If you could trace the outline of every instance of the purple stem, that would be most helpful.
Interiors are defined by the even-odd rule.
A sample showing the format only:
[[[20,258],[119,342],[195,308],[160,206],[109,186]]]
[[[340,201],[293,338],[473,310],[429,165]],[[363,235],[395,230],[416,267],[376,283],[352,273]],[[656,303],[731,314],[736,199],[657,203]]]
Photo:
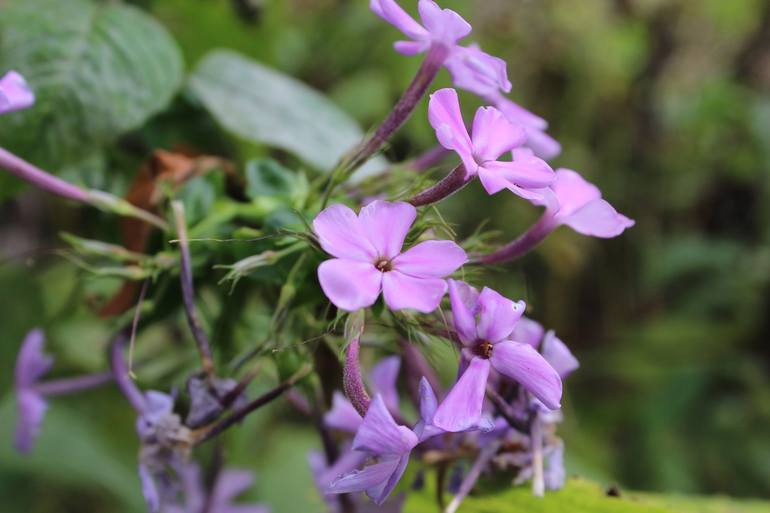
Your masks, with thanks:
[[[547,211],[544,215],[524,233],[515,240],[491,253],[474,258],[472,262],[486,264],[495,264],[502,263],[514,260],[529,252],[542,242],[557,226],[553,219],[552,215]]]
[[[66,395],[97,387],[109,383],[113,381],[113,373],[110,371],[103,372],[79,376],[70,378],[66,378],[37,383],[35,386],[36,391],[43,395],[48,396]]]
[[[440,181],[431,187],[422,191],[406,201],[417,207],[432,204],[442,200],[450,196],[461,189],[476,177],[474,175],[466,176],[465,167],[461,164]]]
[[[355,151],[341,166],[347,173],[351,173],[364,163],[381,148],[384,143],[405,123],[437,75],[448,54],[448,49],[441,45],[435,45],[430,48],[416,75],[388,116],[371,136],[360,144]]]
[[[497,452],[501,444],[500,440],[496,439],[487,444],[480,452],[476,460],[463,480],[457,493],[445,510],[445,513],[455,513],[459,507],[463,499],[468,495],[475,485],[483,470],[491,459]]]
[[[536,412],[532,424],[531,432],[532,456],[532,462],[533,472],[532,487],[533,495],[537,497],[543,497],[545,490],[543,460],[543,433],[542,424]]]
[[[371,401],[363,382],[359,359],[360,343],[360,336],[353,337],[348,346],[343,374],[343,387],[346,394],[351,403],[362,417],[365,416]]]
[[[414,171],[419,172],[436,167],[450,151],[439,145],[436,145],[413,160],[411,167]]]
[[[11,174],[39,188],[55,195],[82,203],[89,203],[89,196],[87,191],[69,183],[46,172],[26,161],[2,148],[0,148],[0,166],[6,170]]]
[[[146,405],[145,397],[130,377],[124,357],[123,352],[124,347],[128,339],[128,335],[123,331],[116,336],[111,345],[110,352],[110,360],[112,371],[116,385],[129,402],[134,409],[140,414],[144,412]]]

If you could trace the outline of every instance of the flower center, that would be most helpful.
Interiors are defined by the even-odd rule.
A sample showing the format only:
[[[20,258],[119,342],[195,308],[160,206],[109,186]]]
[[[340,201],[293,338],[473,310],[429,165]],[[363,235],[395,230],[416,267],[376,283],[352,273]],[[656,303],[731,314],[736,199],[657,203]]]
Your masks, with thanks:
[[[375,266],[379,271],[384,272],[388,272],[392,270],[393,266],[392,261],[386,258],[381,258],[375,262]]]
[[[487,359],[491,358],[493,350],[493,344],[487,341],[482,341],[475,347],[475,353],[479,356]]]

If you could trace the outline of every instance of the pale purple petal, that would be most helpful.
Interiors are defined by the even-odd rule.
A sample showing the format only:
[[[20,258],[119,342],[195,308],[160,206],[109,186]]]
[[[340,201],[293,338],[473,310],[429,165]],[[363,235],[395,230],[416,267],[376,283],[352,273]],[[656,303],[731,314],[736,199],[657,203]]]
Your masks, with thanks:
[[[53,358],[43,352],[45,340],[42,330],[34,329],[27,334],[23,341],[16,360],[14,381],[18,415],[16,424],[15,447],[19,452],[28,453],[32,451],[35,440],[39,433],[47,408],[47,402],[35,389],[36,382],[53,366]]]
[[[430,42],[427,40],[423,41],[398,41],[394,43],[394,49],[400,54],[408,56],[412,56],[423,52],[427,50],[430,46]]]
[[[332,408],[324,415],[324,423],[329,427],[343,431],[353,433],[357,431],[360,426],[363,419],[350,402],[341,392],[335,390],[332,400]]]
[[[430,34],[432,41],[444,45],[448,48],[452,48],[461,39],[465,37],[471,32],[472,28],[469,23],[453,10],[447,9],[442,9],[432,0],[420,0],[418,4],[418,10],[423,24]]]
[[[559,409],[562,392],[562,382],[556,370],[530,345],[511,341],[505,341],[495,344],[490,360],[495,370],[520,384],[542,402],[550,409]]]
[[[364,451],[377,455],[402,454],[411,450],[417,443],[417,437],[411,430],[404,426],[397,425],[387,408],[381,395],[377,394],[372,400],[361,425],[353,441],[353,450]]]
[[[584,235],[602,238],[610,238],[615,237],[623,233],[627,228],[632,227],[635,223],[633,220],[619,213],[606,201],[602,199],[598,199],[588,203],[568,217],[559,216],[560,223],[570,227],[574,230]]]
[[[372,262],[377,256],[376,251],[365,234],[358,217],[349,207],[340,204],[336,204],[328,207],[318,214],[313,222],[313,227],[323,249],[328,253],[338,258],[357,260]]]
[[[430,313],[438,307],[447,289],[446,280],[414,277],[395,270],[384,273],[382,285],[385,302],[391,310],[412,309],[422,313]]]
[[[405,238],[416,217],[416,208],[410,204],[403,202],[390,202],[375,200],[360,210],[359,214],[360,226],[364,235],[368,238],[377,253],[376,257],[391,259],[400,253]]]
[[[0,80],[0,114],[3,114],[27,108],[33,105],[35,101],[35,95],[23,77],[15,71],[8,71]]]
[[[477,290],[464,282],[449,279],[448,282],[448,287],[452,309],[453,321],[454,326],[462,342],[466,344],[472,343],[477,339],[476,326],[476,316],[479,310],[478,301],[479,294]]]
[[[563,458],[564,447],[562,442],[558,442],[547,456],[545,467],[544,476],[545,485],[546,489],[555,491],[563,488],[566,480],[566,475]]]
[[[512,301],[486,286],[479,296],[479,318],[477,326],[477,338],[494,344],[508,337],[523,314],[526,308],[524,301]]]
[[[389,410],[394,413],[399,412],[399,398],[397,388],[397,380],[400,368],[401,361],[398,356],[392,356],[383,359],[376,364],[369,373],[373,392],[381,394]]]
[[[430,95],[428,112],[429,116],[429,122],[436,132],[437,139],[442,146],[458,153],[466,167],[466,173],[471,174],[475,173],[477,166],[473,157],[473,146],[462,116],[456,90],[449,88],[443,88]]]
[[[32,389],[17,389],[16,393],[17,409],[17,416],[15,439],[15,449],[21,453],[26,454],[31,452],[34,446],[34,443],[40,431],[47,407],[47,403],[42,396]]]
[[[318,269],[318,275],[321,286],[325,294],[334,305],[343,310],[352,311],[371,306],[376,300],[381,290],[382,278],[382,273],[374,267],[372,263],[353,260],[339,259],[332,259],[321,263]]]
[[[447,396],[438,407],[433,419],[434,425],[448,432],[460,432],[475,427],[481,419],[483,402],[485,394],[485,390],[490,368],[490,360],[474,357],[468,367],[449,392]]]
[[[500,96],[500,91],[507,92],[512,88],[507,75],[507,65],[504,60],[490,55],[482,51],[475,43],[467,47],[456,47],[445,63],[445,66],[451,74],[454,86],[474,93],[484,98],[494,98]]]
[[[138,466],[138,473],[144,499],[149,512],[152,513],[158,513],[160,509],[160,495],[152,475],[148,467],[141,463]]]
[[[507,189],[517,195],[537,205],[544,205],[548,203],[547,195],[553,194],[546,188],[552,183],[554,176],[552,170],[548,167],[541,166],[540,163],[546,164],[540,159],[536,159],[540,162],[530,161],[526,162],[518,161],[507,162],[493,161],[487,162],[478,169],[479,178],[488,194],[495,194],[503,189]]]
[[[548,126],[548,122],[544,119],[531,112],[513,101],[499,94],[494,100],[494,105],[512,122],[534,130],[545,130]]]
[[[430,425],[433,423],[433,418],[437,408],[437,398],[433,389],[426,378],[422,377],[419,384],[420,404],[420,413],[421,419],[425,424]]]
[[[441,278],[451,274],[468,261],[467,253],[454,242],[447,240],[429,240],[417,244],[395,258],[393,264],[395,270],[411,276],[425,278]]]
[[[43,331],[39,329],[33,329],[25,336],[18,354],[15,367],[15,385],[17,389],[21,389],[33,386],[43,375],[49,371],[53,364],[53,357],[44,353],[44,347],[45,339]]]
[[[555,180],[550,186],[556,196],[559,206],[559,212],[554,216],[558,219],[565,219],[589,203],[593,201],[601,198],[601,193],[597,187],[584,179],[577,172],[567,169],[561,168],[556,170],[555,175]]]
[[[396,465],[388,479],[373,487],[367,489],[366,494],[376,505],[381,506],[385,501],[397,484],[403,475],[410,458],[409,452],[399,458]]]
[[[473,152],[479,162],[493,161],[499,158],[502,154],[522,145],[526,139],[526,135],[523,129],[507,120],[501,112],[493,107],[482,107],[477,110],[473,121],[472,136]]]
[[[542,130],[534,128],[525,128],[526,134],[527,135],[526,146],[532,149],[537,156],[545,160],[550,160],[558,156],[562,150],[562,146],[558,141]]]
[[[362,452],[355,451],[351,449],[347,449],[342,451],[341,455],[337,458],[331,466],[327,465],[326,457],[322,453],[312,450],[308,456],[308,460],[314,480],[318,489],[325,494],[327,490],[333,482],[342,476],[349,473],[362,465],[369,456]]]
[[[556,370],[563,380],[571,373],[579,368],[579,362],[571,352],[565,343],[557,337],[553,330],[549,330],[545,336],[541,352],[546,361]]]
[[[370,7],[373,12],[394,26],[410,38],[414,40],[423,40],[429,37],[428,31],[416,21],[394,0],[370,0]]]
[[[542,341],[545,331],[542,325],[536,321],[523,316],[515,326],[511,334],[511,340],[522,343],[528,344],[537,349]]]
[[[230,502],[249,489],[254,484],[254,476],[252,472],[248,470],[234,469],[226,469],[221,472],[212,492],[212,500],[214,504],[220,504],[224,505]]]
[[[351,472],[338,478],[331,483],[327,490],[328,493],[345,493],[360,492],[380,486],[388,482],[389,479],[399,467],[402,456],[398,456],[389,458],[382,462],[367,466],[362,469]]]

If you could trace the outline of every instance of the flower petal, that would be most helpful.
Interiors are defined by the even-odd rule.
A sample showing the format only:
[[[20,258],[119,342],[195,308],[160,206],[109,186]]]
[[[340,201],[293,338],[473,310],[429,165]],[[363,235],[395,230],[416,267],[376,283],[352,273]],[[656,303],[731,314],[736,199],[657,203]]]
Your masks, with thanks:
[[[422,421],[427,425],[431,425],[437,408],[437,398],[433,389],[426,378],[423,376],[420,381],[419,385],[420,403],[420,413]]]
[[[408,56],[412,56],[423,52],[427,50],[430,46],[430,42],[426,40],[427,41],[398,41],[394,43],[394,49],[400,54]]]
[[[493,366],[498,372],[519,383],[550,409],[559,409],[562,392],[562,382],[556,370],[530,345],[511,341],[505,341],[495,344],[490,360]]]
[[[473,151],[479,161],[493,161],[498,159],[502,154],[522,145],[526,139],[525,131],[521,127],[511,123],[499,110],[493,107],[481,107],[476,112],[473,123],[472,134]]]
[[[441,43],[448,47],[452,47],[461,39],[467,36],[471,32],[472,28],[470,24],[457,13],[450,9],[441,9],[436,2],[432,0],[420,0],[418,4],[418,9],[422,23],[430,34],[433,41]]]
[[[439,279],[423,278],[411,276],[395,270],[384,273],[382,285],[385,302],[390,309],[395,311],[410,308],[422,313],[430,313],[438,307],[447,289],[446,281]]]
[[[571,373],[579,368],[579,362],[571,352],[565,343],[557,337],[553,330],[549,330],[545,335],[542,348],[542,354],[545,359],[557,372],[563,380]]]
[[[39,329],[33,329],[25,336],[18,354],[15,366],[15,385],[17,389],[22,389],[33,386],[43,375],[49,371],[53,364],[53,357],[44,353],[44,349],[45,337],[43,331]]]
[[[494,343],[501,341],[510,335],[526,308],[524,301],[512,301],[486,286],[479,296],[479,318],[477,328],[477,335],[479,339]]]
[[[318,269],[318,275],[321,286],[325,294],[334,305],[343,310],[352,311],[371,306],[376,300],[381,290],[382,278],[382,273],[370,263],[353,260],[337,259],[332,259],[321,263]]]
[[[405,274],[416,277],[427,278],[441,278],[453,273],[468,261],[467,253],[453,241],[445,240],[430,240],[419,243],[396,257],[393,261],[394,269]]]
[[[490,360],[474,357],[468,367],[449,392],[447,396],[438,407],[433,419],[433,425],[449,432],[459,432],[467,430],[479,424],[481,417],[486,385],[490,368]]]
[[[507,75],[507,64],[504,60],[490,55],[480,49],[477,44],[472,44],[467,47],[457,47],[446,61],[445,66],[452,76],[454,86],[471,92],[484,98],[502,97],[500,91],[509,92],[512,87]]]
[[[387,408],[381,395],[377,394],[371,402],[363,421],[353,441],[353,450],[365,451],[375,455],[402,454],[411,450],[417,443],[417,437],[411,430],[404,426],[397,425]]]
[[[335,390],[332,400],[332,407],[324,416],[324,423],[329,427],[343,431],[355,433],[361,425],[363,419],[350,402],[341,392]]]
[[[388,482],[389,479],[398,468],[400,464],[401,456],[390,458],[382,462],[367,466],[360,470],[353,471],[338,478],[331,483],[326,491],[329,493],[343,493],[360,492],[380,486]]]
[[[536,321],[523,316],[516,324],[512,332],[510,337],[512,341],[528,344],[537,349],[542,341],[545,331],[542,325]]]
[[[545,160],[550,160],[558,156],[562,150],[561,144],[551,136],[542,130],[534,128],[526,128],[525,130],[527,135],[526,146],[532,149],[537,156]]]
[[[416,217],[416,208],[410,204],[403,202],[388,202],[380,200],[376,200],[363,207],[359,214],[360,225],[363,233],[369,240],[377,253],[377,257],[391,259],[400,253],[406,236]]]
[[[369,374],[373,392],[381,394],[386,405],[391,412],[395,413],[399,411],[399,398],[397,388],[397,380],[401,363],[401,359],[397,356],[393,356],[382,359],[372,369]]]
[[[20,74],[15,71],[8,71],[0,80],[0,114],[4,114],[10,112],[27,108],[33,105],[35,101],[35,96],[24,78]]]
[[[17,389],[16,396],[18,417],[16,422],[15,449],[21,453],[27,454],[31,452],[34,446],[35,440],[39,434],[47,407],[47,403],[41,395],[30,389]]]
[[[340,204],[336,204],[328,207],[318,214],[313,222],[313,227],[323,249],[334,257],[372,262],[376,256],[376,251],[364,233],[357,215],[348,207]]]
[[[508,98],[499,95],[494,102],[495,106],[512,122],[523,126],[523,127],[538,130],[545,130],[548,126],[548,122],[544,119],[531,112]]]
[[[560,215],[560,222],[570,227],[574,230],[584,235],[605,238],[610,238],[615,237],[623,233],[627,228],[632,227],[635,223],[633,220],[619,213],[606,201],[602,199],[597,199],[589,203],[578,210],[568,217],[562,218]]]
[[[464,282],[449,279],[448,286],[453,318],[454,326],[462,342],[469,344],[475,341],[477,337],[476,328],[476,316],[479,310],[478,301],[479,294],[477,290]]]
[[[398,483],[403,475],[410,458],[410,454],[405,454],[398,459],[395,467],[389,478],[381,483],[381,484],[366,490],[367,495],[377,506],[381,506],[385,501]]]
[[[399,5],[395,0],[370,0],[370,9],[376,14],[394,26],[410,38],[416,40],[427,39],[429,35],[427,30],[423,27],[406,12]]]
[[[471,139],[464,122],[460,108],[457,92],[450,88],[443,88],[430,95],[428,112],[430,124],[434,129],[441,145],[447,149],[452,150],[458,153],[466,166],[466,172],[470,174],[475,172],[477,166],[473,158],[473,149]]]
[[[557,219],[565,219],[589,203],[593,201],[601,198],[601,193],[597,187],[583,178],[580,174],[572,170],[561,168],[556,170],[555,175],[555,181],[550,187],[553,191],[559,204],[559,213],[556,215]]]

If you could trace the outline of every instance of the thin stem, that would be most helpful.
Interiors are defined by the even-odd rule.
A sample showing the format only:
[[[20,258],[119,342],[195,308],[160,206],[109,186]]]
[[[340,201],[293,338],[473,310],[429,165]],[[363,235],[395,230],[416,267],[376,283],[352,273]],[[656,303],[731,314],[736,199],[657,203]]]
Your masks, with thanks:
[[[436,145],[419,156],[412,161],[411,167],[414,171],[419,172],[432,168],[438,165],[450,151],[439,145]]]
[[[15,155],[0,147],[0,166],[6,170],[11,174],[39,188],[55,195],[82,203],[89,203],[89,197],[87,191],[67,182],[44,171]]]
[[[466,176],[465,167],[461,164],[440,181],[431,187],[420,192],[407,201],[415,206],[423,206],[438,202],[450,196],[460,190],[471,181],[475,178],[475,175]]]
[[[543,461],[543,436],[542,423],[537,413],[535,412],[531,430],[532,458],[533,473],[532,486],[533,495],[537,497],[543,497],[545,489]]]
[[[355,336],[348,345],[343,374],[343,387],[347,396],[351,403],[361,416],[365,416],[371,402],[371,400],[364,386],[359,360],[360,342],[360,336]]]
[[[476,257],[472,262],[486,264],[496,264],[508,262],[521,257],[533,249],[545,239],[556,227],[553,217],[547,210],[544,215],[523,234],[513,241],[489,254]]]
[[[45,396],[51,396],[66,395],[101,386],[113,381],[114,377],[112,371],[103,372],[42,382],[37,383],[35,386],[36,391]]]
[[[497,452],[501,444],[499,440],[495,439],[487,444],[480,452],[476,460],[463,480],[457,493],[444,511],[444,513],[455,513],[464,499],[472,490],[485,467],[492,458]]]
[[[149,285],[149,278],[143,283],[134,313],[132,321],[129,343],[128,366],[128,373],[133,376],[133,370],[132,372],[134,350],[135,348],[136,336],[141,315],[141,308],[145,298]]]
[[[498,412],[507,422],[510,426],[522,433],[529,433],[531,422],[528,420],[523,420],[517,416],[513,409],[497,391],[491,386],[487,384],[486,391],[486,396],[493,404]]]
[[[143,394],[131,379],[126,364],[123,354],[123,350],[128,338],[126,330],[122,330],[115,338],[112,343],[110,349],[110,362],[115,382],[121,392],[126,398],[134,409],[141,415],[144,411],[146,406],[146,402]]]
[[[258,397],[233,413],[228,417],[215,424],[201,435],[196,442],[196,444],[201,444],[215,437],[235,424],[239,422],[254,411],[278,398],[285,392],[310,373],[311,367],[308,365],[301,369],[291,377],[272,390]]]
[[[421,351],[412,343],[402,338],[399,342],[408,373],[407,378],[410,394],[414,403],[418,408],[420,402],[419,383],[421,377],[425,377],[440,401],[443,395],[440,382],[433,368],[429,365]]]
[[[184,207],[180,201],[172,201],[172,208],[174,213],[180,253],[181,268],[180,277],[184,307],[187,319],[201,359],[201,365],[205,373],[210,377],[215,375],[213,360],[208,338],[199,319],[194,301],[194,290],[188,239],[187,234]]]

